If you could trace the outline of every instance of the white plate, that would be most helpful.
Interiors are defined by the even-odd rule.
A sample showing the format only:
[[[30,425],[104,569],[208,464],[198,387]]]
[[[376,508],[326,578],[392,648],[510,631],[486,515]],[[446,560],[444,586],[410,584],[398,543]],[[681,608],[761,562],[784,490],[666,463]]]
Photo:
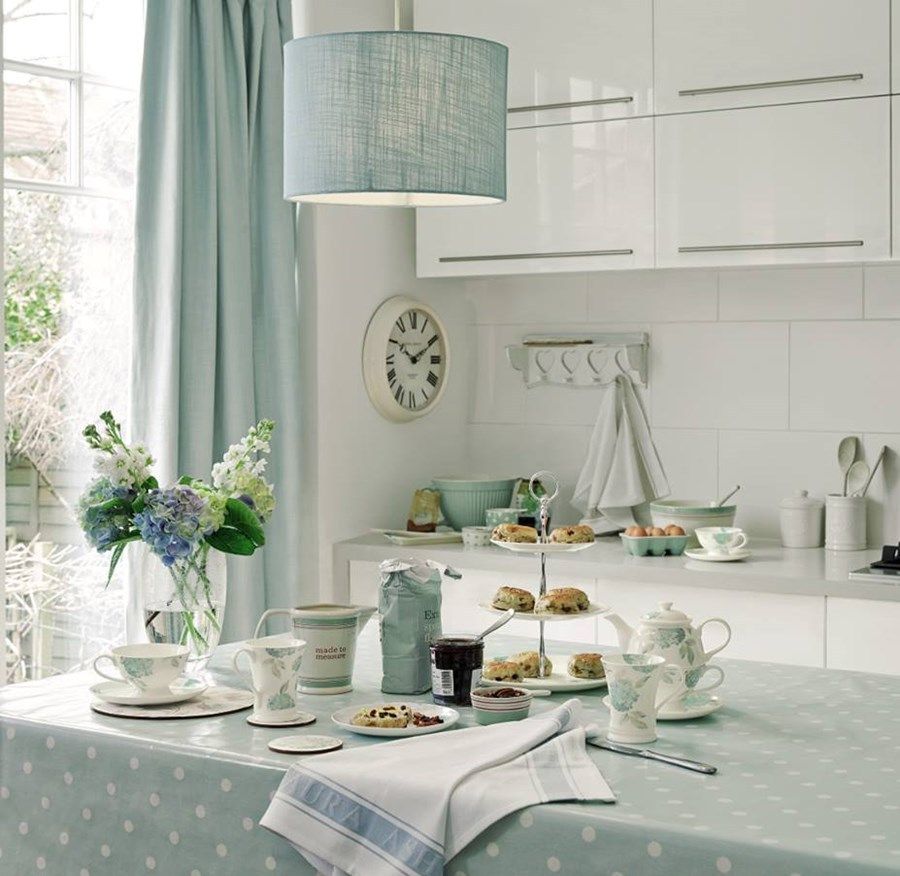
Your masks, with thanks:
[[[370,531],[383,535],[394,544],[402,546],[427,545],[462,543],[462,532],[450,531],[442,531],[427,533],[418,533],[401,530],[394,530],[374,529]]]
[[[437,715],[443,719],[443,723],[424,727],[409,726],[404,728],[365,727],[355,725],[351,723],[353,716],[363,709],[377,708],[386,704],[382,702],[352,706],[339,710],[332,715],[333,722],[344,729],[356,733],[364,735],[387,737],[403,737],[418,736],[443,731],[454,725],[459,719],[459,713],[451,708],[436,705],[412,703],[407,704],[412,709],[424,715],[431,716]],[[391,704],[401,704],[402,701],[394,700]]]
[[[723,702],[716,696],[699,693],[692,695],[701,700],[695,704],[692,703],[690,708],[670,709],[664,709],[657,714],[657,721],[672,721],[696,719],[713,713],[723,706]],[[604,705],[610,708],[609,695],[603,698]]]
[[[607,686],[606,678],[596,679],[589,679],[575,678],[567,674],[566,669],[570,655],[557,655],[547,654],[555,669],[549,677],[541,678],[528,678],[513,682],[497,681],[481,678],[480,684],[486,686],[511,687],[519,687],[549,690],[555,692],[569,692],[582,691]],[[504,658],[492,656],[491,660]]]
[[[575,552],[592,547],[597,542],[567,544],[559,543],[529,543],[507,542],[492,539],[491,544],[503,548],[512,552],[530,554],[544,554]]]
[[[141,706],[148,706],[167,705],[187,701],[203,693],[209,687],[205,682],[192,678],[182,678],[173,682],[168,693],[149,695],[137,690],[127,682],[119,682],[107,681],[93,685],[90,690],[97,698],[104,702],[118,705]]]
[[[752,552],[748,549],[744,548],[736,550],[729,554],[711,553],[700,547],[699,549],[689,549],[685,550],[684,554],[689,557],[696,560],[714,562],[731,562],[745,559],[751,556]]]
[[[603,604],[589,603],[589,608],[585,611],[569,614],[543,613],[516,611],[513,617],[518,620],[545,621],[545,622],[578,620],[584,618],[609,613],[611,609]],[[505,614],[507,609],[497,609],[489,603],[479,603],[479,607],[496,614]]]

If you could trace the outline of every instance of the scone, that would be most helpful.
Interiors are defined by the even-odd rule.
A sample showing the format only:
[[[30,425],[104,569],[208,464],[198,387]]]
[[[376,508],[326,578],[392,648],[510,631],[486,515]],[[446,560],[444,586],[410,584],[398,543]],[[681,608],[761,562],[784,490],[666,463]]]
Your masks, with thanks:
[[[510,661],[492,660],[483,667],[482,676],[485,679],[495,681],[507,681],[512,682],[521,681],[523,677],[522,671],[518,663]]]
[[[534,597],[529,591],[519,588],[507,586],[502,586],[496,592],[491,603],[494,608],[507,610],[511,608],[517,611],[528,612],[533,611],[535,602]]]
[[[567,670],[569,675],[576,678],[591,679],[597,679],[605,677],[605,670],[602,663],[602,659],[600,653],[590,652],[574,654],[569,660]]]
[[[351,720],[352,724],[359,726],[389,728],[406,728],[412,719],[412,713],[409,707],[405,705],[393,705],[388,704],[360,710]]]
[[[556,588],[548,591],[545,595],[538,598],[534,609],[535,613],[572,614],[588,610],[589,606],[589,599],[584,592],[576,588]]]
[[[573,526],[560,527],[553,530],[550,537],[550,542],[563,544],[592,543],[595,541],[595,535],[593,530],[590,526],[578,524]]]
[[[491,539],[504,542],[525,543],[537,543],[537,532],[534,527],[518,525],[519,524],[501,524],[493,529]]]
[[[539,677],[539,655],[537,651],[528,651],[515,654],[509,657],[509,661],[519,665],[522,675],[526,678],[535,678]],[[552,663],[549,658],[545,657],[546,675],[552,673]]]

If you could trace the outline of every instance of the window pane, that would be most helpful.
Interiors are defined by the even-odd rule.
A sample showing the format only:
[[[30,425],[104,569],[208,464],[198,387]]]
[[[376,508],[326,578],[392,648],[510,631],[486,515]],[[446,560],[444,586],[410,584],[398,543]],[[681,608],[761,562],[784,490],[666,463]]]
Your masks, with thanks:
[[[135,149],[137,133],[137,92],[85,83],[83,120],[84,134],[83,174],[85,187],[125,189],[132,187],[134,179]]]
[[[69,82],[53,78],[33,76],[6,70],[4,74],[4,175],[13,178],[52,181],[66,181],[68,177],[69,94],[71,86]]]
[[[3,0],[4,56],[9,59],[53,66],[69,67],[70,62],[70,43],[69,0]]]
[[[83,33],[83,64],[85,71],[100,76],[105,76],[126,87],[136,87],[139,79],[142,49],[143,16],[144,0],[84,0]]]

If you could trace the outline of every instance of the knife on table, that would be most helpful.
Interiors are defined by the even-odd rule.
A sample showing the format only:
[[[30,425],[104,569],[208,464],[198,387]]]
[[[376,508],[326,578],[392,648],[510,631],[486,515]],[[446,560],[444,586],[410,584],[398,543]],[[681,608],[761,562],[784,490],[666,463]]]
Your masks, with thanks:
[[[622,754],[650,759],[702,773],[711,775],[717,773],[717,767],[697,761],[662,753],[646,748],[637,748],[616,743],[604,738],[588,738],[587,742],[599,748]]]

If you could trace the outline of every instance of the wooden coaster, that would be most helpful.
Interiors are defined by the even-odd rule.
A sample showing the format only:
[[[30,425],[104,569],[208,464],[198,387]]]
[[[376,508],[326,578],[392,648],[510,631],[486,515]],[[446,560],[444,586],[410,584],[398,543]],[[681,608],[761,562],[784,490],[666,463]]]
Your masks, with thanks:
[[[333,751],[343,747],[343,742],[339,738],[317,735],[294,735],[276,738],[268,743],[268,748],[276,752],[291,754],[313,754]]]
[[[281,722],[269,722],[256,718],[252,715],[246,719],[248,724],[259,727],[270,727],[275,728],[284,727],[303,726],[311,724],[316,721],[316,716],[310,713],[300,712],[293,720]]]

